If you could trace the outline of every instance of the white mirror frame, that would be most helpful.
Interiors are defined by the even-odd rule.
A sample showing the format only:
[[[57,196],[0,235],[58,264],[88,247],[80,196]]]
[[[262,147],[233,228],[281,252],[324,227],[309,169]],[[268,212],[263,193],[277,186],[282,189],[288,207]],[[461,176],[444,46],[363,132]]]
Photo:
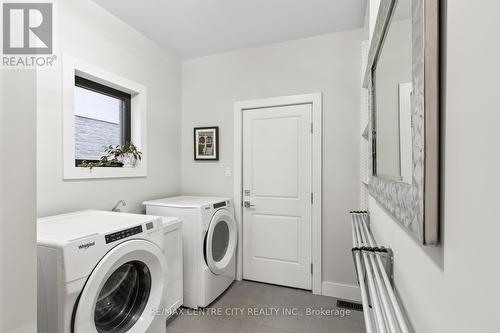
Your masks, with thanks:
[[[368,61],[364,82],[364,87],[369,89],[370,96],[369,100],[371,137],[371,175],[368,186],[369,192],[417,241],[425,245],[435,245],[439,243],[439,98],[439,0],[411,0],[412,20],[412,76],[413,90],[411,104],[412,116],[412,149],[413,161],[412,184],[400,182],[379,177],[375,174],[376,166],[375,146],[376,134],[376,117],[374,103],[375,90],[372,71],[375,67],[395,8],[398,0],[381,0],[375,27],[369,52]]]

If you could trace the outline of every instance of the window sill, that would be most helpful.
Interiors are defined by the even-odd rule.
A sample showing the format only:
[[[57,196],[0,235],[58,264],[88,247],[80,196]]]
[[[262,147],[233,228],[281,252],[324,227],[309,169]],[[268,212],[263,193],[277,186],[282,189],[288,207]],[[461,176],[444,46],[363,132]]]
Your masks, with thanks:
[[[89,179],[99,179],[122,178],[134,178],[145,177],[147,176],[146,169],[144,164],[141,164],[133,168],[123,167],[95,167],[91,169],[87,168],[79,167],[73,167],[66,171],[64,178],[66,180]]]

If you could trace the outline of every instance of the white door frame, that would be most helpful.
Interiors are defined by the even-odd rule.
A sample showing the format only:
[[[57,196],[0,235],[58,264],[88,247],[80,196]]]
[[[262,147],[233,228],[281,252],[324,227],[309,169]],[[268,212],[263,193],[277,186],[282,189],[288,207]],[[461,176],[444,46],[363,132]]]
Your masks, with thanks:
[[[238,229],[237,264],[237,280],[242,280],[243,267],[242,263],[243,257],[242,253],[243,247],[242,223],[243,209],[242,205],[243,177],[243,165],[242,161],[243,157],[243,134],[242,125],[243,112],[250,109],[267,108],[282,106],[305,104],[311,104],[312,108],[312,121],[313,125],[312,142],[312,191],[313,195],[312,216],[311,222],[312,228],[311,250],[313,267],[312,278],[312,292],[315,294],[321,294],[322,290],[322,93],[314,93],[310,94],[295,95],[271,98],[241,101],[234,102],[234,193],[235,213]]]

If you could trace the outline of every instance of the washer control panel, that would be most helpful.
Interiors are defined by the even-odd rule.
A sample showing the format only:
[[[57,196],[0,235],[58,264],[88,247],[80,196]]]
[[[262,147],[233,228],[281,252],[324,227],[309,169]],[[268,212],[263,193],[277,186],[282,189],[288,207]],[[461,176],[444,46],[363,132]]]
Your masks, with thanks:
[[[216,209],[224,207],[228,205],[228,202],[224,201],[221,202],[213,204],[213,208]]]
[[[122,239],[127,238],[132,236],[143,232],[142,224],[138,226],[134,227],[120,231],[112,233],[112,234],[105,235],[105,238],[106,244],[114,242]]]

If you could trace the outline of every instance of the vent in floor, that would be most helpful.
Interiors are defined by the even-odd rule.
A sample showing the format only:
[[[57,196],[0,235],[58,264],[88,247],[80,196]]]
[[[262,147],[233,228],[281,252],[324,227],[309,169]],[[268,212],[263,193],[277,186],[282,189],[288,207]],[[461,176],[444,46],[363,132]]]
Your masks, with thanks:
[[[363,305],[359,303],[351,302],[347,301],[337,300],[337,307],[342,308],[358,311],[363,311]]]

